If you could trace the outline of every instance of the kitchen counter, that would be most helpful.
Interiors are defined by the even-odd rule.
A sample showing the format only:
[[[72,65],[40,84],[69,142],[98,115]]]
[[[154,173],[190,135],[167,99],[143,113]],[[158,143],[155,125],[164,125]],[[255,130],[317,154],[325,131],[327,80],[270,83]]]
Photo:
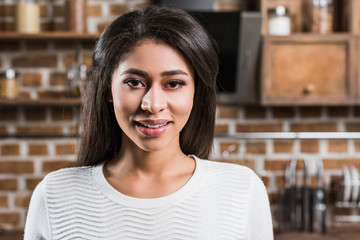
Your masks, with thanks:
[[[355,227],[351,228],[334,228],[328,232],[325,236],[318,233],[290,233],[276,234],[274,240],[360,240],[360,227]],[[0,240],[23,240],[23,231],[11,231],[9,232],[0,232]]]
[[[333,227],[333,228],[329,230],[327,234],[323,235],[319,233],[298,233],[300,232],[290,233],[276,234],[274,240],[359,240],[360,238],[360,226],[357,226],[353,227],[348,227],[344,228],[340,227]]]

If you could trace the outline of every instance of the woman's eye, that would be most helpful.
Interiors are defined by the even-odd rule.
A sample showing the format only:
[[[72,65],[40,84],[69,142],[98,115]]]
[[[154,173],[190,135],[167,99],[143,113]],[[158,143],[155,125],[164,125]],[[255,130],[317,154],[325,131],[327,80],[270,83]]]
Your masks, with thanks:
[[[140,88],[145,87],[144,83],[142,81],[135,79],[127,79],[123,82],[126,84],[130,86],[131,87],[136,88]]]
[[[185,82],[180,80],[172,80],[174,81],[170,81],[165,85],[168,87],[172,89],[176,89],[181,87],[185,85]]]

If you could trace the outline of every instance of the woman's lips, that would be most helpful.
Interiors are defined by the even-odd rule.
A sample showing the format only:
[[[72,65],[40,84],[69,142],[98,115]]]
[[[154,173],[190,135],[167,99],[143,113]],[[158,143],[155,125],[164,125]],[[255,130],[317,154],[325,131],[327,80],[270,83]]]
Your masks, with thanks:
[[[144,134],[148,136],[158,136],[165,132],[169,125],[170,121],[161,119],[156,119],[158,120],[146,120],[136,121],[136,124],[140,131]]]

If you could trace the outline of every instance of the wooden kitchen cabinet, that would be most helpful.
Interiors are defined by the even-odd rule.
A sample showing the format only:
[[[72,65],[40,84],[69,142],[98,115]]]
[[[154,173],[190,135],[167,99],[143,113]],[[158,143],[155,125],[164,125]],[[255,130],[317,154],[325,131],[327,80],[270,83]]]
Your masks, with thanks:
[[[356,103],[357,88],[358,82],[356,78],[357,72],[357,55],[356,36],[349,34],[335,34],[329,35],[307,34],[298,34],[284,37],[265,36],[263,40],[262,72],[261,81],[261,103],[264,105],[347,105]]]
[[[261,0],[261,10],[263,14],[263,41],[260,84],[260,101],[262,105],[287,105],[291,106],[298,105],[360,105],[360,5],[360,0],[343,0],[334,2],[334,32],[326,34],[309,33],[311,22],[311,12],[309,8],[310,0]],[[288,8],[292,23],[292,34],[288,36],[271,36],[267,34],[267,10],[282,4]]]

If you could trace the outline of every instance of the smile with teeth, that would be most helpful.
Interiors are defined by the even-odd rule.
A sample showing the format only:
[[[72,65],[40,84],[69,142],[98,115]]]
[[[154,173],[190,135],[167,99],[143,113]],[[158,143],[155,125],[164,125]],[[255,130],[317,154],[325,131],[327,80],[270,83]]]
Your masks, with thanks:
[[[153,129],[157,128],[162,127],[168,124],[168,122],[161,124],[150,125],[152,124],[138,123],[141,125],[145,127]]]
[[[171,123],[172,122],[164,119],[158,119],[156,120],[145,120],[135,121],[138,128],[141,132],[147,136],[153,137],[162,135],[167,129]]]

